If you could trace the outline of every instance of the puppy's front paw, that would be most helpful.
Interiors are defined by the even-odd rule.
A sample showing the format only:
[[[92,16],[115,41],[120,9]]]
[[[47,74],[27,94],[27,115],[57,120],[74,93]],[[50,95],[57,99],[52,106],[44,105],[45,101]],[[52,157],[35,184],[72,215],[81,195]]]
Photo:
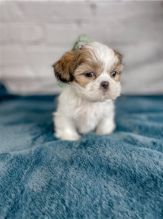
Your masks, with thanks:
[[[78,133],[74,132],[66,131],[62,131],[64,132],[57,133],[56,136],[57,137],[63,140],[74,141],[76,141],[80,139],[80,135]]]
[[[109,123],[103,122],[105,123],[102,123],[97,127],[96,132],[97,135],[108,135],[112,133],[114,131],[115,127],[115,123],[113,122],[107,122]]]

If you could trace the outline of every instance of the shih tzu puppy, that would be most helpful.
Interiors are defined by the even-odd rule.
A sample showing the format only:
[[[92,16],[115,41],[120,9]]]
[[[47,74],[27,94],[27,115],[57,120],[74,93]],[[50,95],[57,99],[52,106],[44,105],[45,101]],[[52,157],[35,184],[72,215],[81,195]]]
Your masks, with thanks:
[[[80,47],[67,52],[53,65],[56,78],[65,84],[65,85],[58,99],[57,111],[53,114],[54,118],[56,137],[65,140],[77,140],[80,138],[80,134],[84,134],[89,132],[94,131],[99,135],[107,135],[113,132],[115,128],[114,115],[114,100],[120,95],[121,89],[120,77],[122,69],[122,57],[120,53],[98,42],[91,42],[80,46]]]

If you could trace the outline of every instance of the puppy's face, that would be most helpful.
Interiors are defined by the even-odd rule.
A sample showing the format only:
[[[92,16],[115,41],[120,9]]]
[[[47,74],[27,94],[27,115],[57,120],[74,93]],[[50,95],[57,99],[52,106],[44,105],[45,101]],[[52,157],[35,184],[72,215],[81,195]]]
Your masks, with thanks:
[[[80,96],[91,101],[104,101],[107,99],[116,99],[116,97],[120,95],[121,89],[120,80],[120,76],[122,69],[122,56],[118,52],[113,50],[102,44],[95,42],[83,45],[80,49],[73,50],[64,54],[58,62],[53,65],[56,77],[63,82],[69,82],[73,88],[76,93]]]

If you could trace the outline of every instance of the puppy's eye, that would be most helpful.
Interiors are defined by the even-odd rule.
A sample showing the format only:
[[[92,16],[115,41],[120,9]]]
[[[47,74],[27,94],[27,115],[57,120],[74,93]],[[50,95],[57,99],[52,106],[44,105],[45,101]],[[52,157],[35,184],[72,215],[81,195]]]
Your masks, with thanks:
[[[96,76],[95,75],[95,73],[93,72],[88,72],[84,73],[85,76],[89,78]]]
[[[111,77],[113,77],[113,78],[117,75],[117,71],[115,70],[114,69],[111,73]]]

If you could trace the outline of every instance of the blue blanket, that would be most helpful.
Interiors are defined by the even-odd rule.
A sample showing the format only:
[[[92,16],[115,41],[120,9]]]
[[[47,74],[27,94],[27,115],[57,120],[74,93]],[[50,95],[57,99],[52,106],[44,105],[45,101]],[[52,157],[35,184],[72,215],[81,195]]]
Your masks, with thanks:
[[[55,138],[53,134],[52,112],[56,106],[56,98],[49,96],[26,96],[22,97],[9,95],[1,91],[0,100],[0,218],[23,219],[39,218],[40,219],[48,219],[52,218],[57,219],[71,218],[96,219],[114,218],[121,219],[143,218],[150,219],[163,219],[163,96],[144,97],[121,96],[116,103],[117,114],[116,118],[117,122],[117,129],[111,136],[96,136],[92,133],[82,137],[80,141],[76,142],[61,141]]]

